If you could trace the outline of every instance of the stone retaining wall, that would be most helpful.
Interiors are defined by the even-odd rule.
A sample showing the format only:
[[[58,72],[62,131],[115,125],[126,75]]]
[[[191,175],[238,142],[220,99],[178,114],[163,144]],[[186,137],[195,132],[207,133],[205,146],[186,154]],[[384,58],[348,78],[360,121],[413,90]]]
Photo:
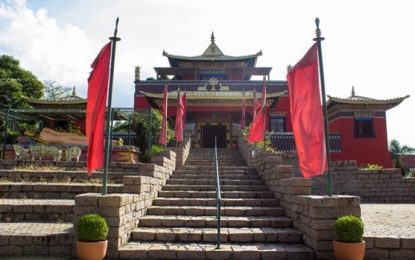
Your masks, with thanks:
[[[338,194],[352,194],[361,197],[362,202],[379,203],[413,203],[415,200],[415,178],[409,178],[403,177],[398,169],[366,170],[361,170],[357,168],[355,161],[346,161],[342,162],[334,162],[331,167],[332,173],[333,193]],[[320,195],[327,194],[327,180],[326,176],[323,176],[312,179],[313,186],[312,193]]]
[[[131,232],[138,224],[139,218],[145,215],[148,207],[152,205],[153,199],[157,197],[158,191],[160,191],[176,167],[176,153],[172,151],[167,151],[162,154],[152,157],[153,161],[162,165],[152,164],[140,164],[138,170],[140,176],[123,176],[122,194],[110,194],[106,195],[96,194],[81,194],[75,197],[75,209],[74,224],[83,215],[89,213],[97,213],[105,217],[109,225],[108,250],[107,257],[111,259],[119,259],[118,250],[129,241]]]
[[[27,221],[26,216],[20,216],[23,211],[29,214],[29,208],[32,213],[45,207],[32,205],[24,198],[65,199],[75,199],[75,205],[69,205],[65,208],[67,215],[63,220],[73,219],[74,223],[85,213],[99,213],[107,219],[110,228],[109,239],[109,250],[107,255],[116,260],[118,256],[117,250],[128,241],[131,230],[137,226],[139,218],[145,215],[148,208],[176,167],[176,154],[172,151],[167,151],[153,159],[162,165],[152,164],[134,164],[115,163],[111,164],[111,170],[121,172],[116,177],[123,180],[121,184],[108,184],[108,195],[99,194],[102,188],[102,184],[86,183],[33,183],[29,182],[25,183],[0,183],[0,198],[21,198],[22,200],[7,203],[7,199],[4,199],[0,209],[0,215],[5,217],[11,221]],[[45,167],[54,166],[74,170],[85,167],[85,163],[67,162],[49,162],[39,161],[34,163],[36,167]],[[7,244],[0,235],[0,248],[3,248],[3,244],[8,248],[18,250],[13,255],[29,254],[27,250],[20,246],[19,242],[7,240]],[[53,247],[61,245],[46,243],[41,255],[63,255],[53,251]],[[6,165],[0,165],[3,169],[11,169],[17,166],[32,165],[32,162],[13,162],[7,161]],[[55,221],[53,217],[36,214],[30,217],[45,221]],[[22,170],[17,174],[29,178],[38,178],[33,175],[27,176]],[[64,244],[67,249],[72,247],[72,235],[69,231],[71,243]],[[71,172],[71,178],[75,178],[79,173]],[[52,179],[56,173],[47,175]],[[70,253],[76,250],[65,250]],[[55,214],[53,209],[49,214]],[[21,223],[9,223],[18,225]],[[28,239],[33,237],[28,235]],[[55,206],[56,210],[60,208]],[[8,170],[2,172],[9,172]]]
[[[106,195],[89,193],[76,196],[75,203],[75,210],[74,223],[77,223],[82,215],[90,213],[97,213],[105,218],[109,226],[108,245],[107,257],[111,259],[118,259],[118,250],[128,241],[131,230],[137,226],[139,218],[144,215],[146,206],[144,193],[138,194],[110,194]],[[76,253],[74,251],[74,258]]]
[[[258,149],[255,153],[255,157],[252,157],[252,146],[239,137],[239,148],[242,155],[249,164],[255,167],[269,188],[274,194],[275,198],[279,199],[281,205],[286,211],[287,216],[292,219],[294,227],[298,229],[304,234],[303,237],[304,243],[315,251],[317,259],[333,259],[334,257],[332,242],[334,238],[334,221],[340,216],[348,214],[352,214],[360,216],[360,199],[356,196],[336,196],[328,197],[311,195],[312,186],[310,180],[302,178],[294,178],[294,169],[293,165],[282,165],[282,157],[269,152],[265,152]]]
[[[191,147],[191,136],[185,136],[183,142],[178,145],[178,147],[169,147],[168,149],[175,152],[176,154],[176,166],[183,166],[185,163],[189,155]]]
[[[415,239],[411,238],[387,237],[363,237],[366,242],[366,250],[365,259],[397,259],[401,260],[406,259],[415,259]]]

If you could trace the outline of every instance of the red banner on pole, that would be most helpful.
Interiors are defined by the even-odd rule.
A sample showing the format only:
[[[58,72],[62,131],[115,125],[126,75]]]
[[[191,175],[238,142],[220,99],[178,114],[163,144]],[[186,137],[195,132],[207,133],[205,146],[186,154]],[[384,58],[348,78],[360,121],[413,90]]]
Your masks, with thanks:
[[[176,141],[178,142],[182,142],[183,140],[183,123],[184,109],[183,100],[185,97],[184,95],[182,96],[181,97],[179,93],[179,97],[177,103],[176,119],[175,126],[175,133]]]
[[[287,75],[290,104],[290,109],[292,125],[294,135],[299,159],[299,165],[302,173],[305,178],[309,178],[321,175],[328,169],[327,157],[324,134],[323,114],[319,89],[318,66],[318,53],[317,44],[314,44],[305,55],[293,68]]]
[[[266,111],[266,86],[264,81],[262,92],[262,100],[260,104],[256,99],[256,101],[260,106],[258,113],[255,115],[248,135],[248,142],[251,143],[259,141],[264,141],[264,136],[265,138],[267,116]],[[255,104],[254,107],[255,109]]]
[[[109,68],[111,49],[111,41],[103,47],[91,66],[93,69],[88,80],[88,93],[87,100],[86,123],[86,137],[88,146],[87,161],[87,167],[88,175],[91,175],[92,170],[103,168],[104,164],[104,128],[107,94],[109,75]]]
[[[163,145],[166,145],[167,143],[167,113],[168,105],[167,107],[168,91],[168,87],[166,84],[163,91],[162,110],[162,117],[163,115],[161,129],[159,139],[159,143]]]

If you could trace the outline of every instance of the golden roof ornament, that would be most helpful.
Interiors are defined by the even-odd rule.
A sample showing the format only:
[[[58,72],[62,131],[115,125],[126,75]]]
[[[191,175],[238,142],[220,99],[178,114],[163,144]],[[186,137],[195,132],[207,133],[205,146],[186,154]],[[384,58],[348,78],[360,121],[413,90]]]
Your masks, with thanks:
[[[351,95],[351,97],[355,97],[355,91],[354,86],[352,86]]]
[[[72,91],[72,95],[73,97],[77,96],[76,89],[76,88],[74,85]]]

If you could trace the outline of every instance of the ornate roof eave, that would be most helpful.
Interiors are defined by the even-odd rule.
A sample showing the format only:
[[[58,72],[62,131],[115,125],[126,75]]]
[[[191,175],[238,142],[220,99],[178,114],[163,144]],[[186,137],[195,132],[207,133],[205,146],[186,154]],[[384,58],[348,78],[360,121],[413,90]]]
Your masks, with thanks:
[[[79,104],[86,104],[87,102],[87,100],[76,96],[69,96],[71,97],[60,98],[55,100],[45,99],[34,99],[27,97],[23,97],[27,102],[31,104],[42,105],[61,105],[72,104],[70,105]]]
[[[163,56],[165,56],[170,59],[188,60],[191,61],[230,61],[241,60],[252,59],[256,59],[257,57],[262,55],[262,50],[255,54],[240,56],[230,56],[226,55],[216,56],[205,56],[201,55],[195,56],[183,56],[170,54],[165,51],[163,51]]]
[[[36,109],[14,109],[13,112],[19,115],[26,115],[30,116],[35,119],[59,120],[60,119],[73,120],[77,120],[84,119],[86,114],[86,108],[62,108],[58,109],[54,108],[38,108]],[[118,110],[114,110],[113,113],[114,120],[128,120],[128,117]]]
[[[208,99],[213,100],[219,99],[222,100],[243,100],[241,99],[250,100],[254,99],[254,91],[186,91],[186,99],[191,100],[204,100]],[[149,98],[158,99],[162,99],[164,94],[160,93],[156,93],[140,91],[140,93]],[[280,91],[271,93],[267,93],[267,99],[271,99],[286,95],[288,91],[284,90],[285,91]],[[178,95],[177,91],[169,91],[168,94],[168,99],[173,100],[177,100]],[[262,99],[262,93],[256,91],[255,98]]]
[[[390,99],[380,100],[376,99],[364,98],[360,99],[354,98],[341,98],[333,97],[328,95],[329,99],[327,103],[327,107],[333,107],[334,105],[363,106],[383,106],[388,108],[386,109],[390,109],[400,104],[405,99],[410,97],[410,95],[407,95],[403,97],[401,97]]]

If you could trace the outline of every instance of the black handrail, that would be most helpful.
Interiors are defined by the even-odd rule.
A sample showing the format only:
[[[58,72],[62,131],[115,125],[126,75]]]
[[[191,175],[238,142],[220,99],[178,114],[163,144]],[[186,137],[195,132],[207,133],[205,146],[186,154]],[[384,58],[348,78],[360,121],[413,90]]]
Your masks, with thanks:
[[[221,217],[221,191],[220,186],[219,169],[217,151],[217,141],[215,136],[215,156],[216,176],[216,194],[217,214],[217,244],[216,248],[219,249],[220,247],[220,235],[221,223],[220,225]]]

